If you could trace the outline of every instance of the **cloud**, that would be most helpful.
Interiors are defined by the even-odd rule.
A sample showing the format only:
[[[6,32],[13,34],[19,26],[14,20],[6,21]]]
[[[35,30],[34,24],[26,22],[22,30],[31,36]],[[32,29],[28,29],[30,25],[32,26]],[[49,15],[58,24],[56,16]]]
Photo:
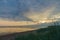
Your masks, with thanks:
[[[31,24],[33,20],[34,21],[38,21],[42,19],[42,20],[45,19],[54,18],[52,17],[56,16],[60,15],[60,11],[58,10],[60,10],[60,6],[58,5],[60,5],[60,1],[58,0],[7,0],[4,4],[4,1],[2,0],[0,0],[1,1],[0,4],[0,25],[19,25],[22,24],[20,25],[24,24],[23,25],[27,22],[30,21]],[[7,3],[6,4],[6,2],[7,2]],[[58,14],[59,15],[57,15],[57,14]],[[56,17],[56,18],[57,18],[58,17]],[[25,21],[26,21],[26,22],[25,23]]]
[[[46,19],[44,18],[49,19],[50,18],[52,13],[56,7],[56,5],[49,7],[45,9],[44,8],[44,12],[42,9],[42,12],[37,12],[33,11],[33,10],[29,12],[24,14],[24,16],[25,16],[33,20],[33,21],[37,21],[42,19]]]
[[[57,13],[59,8],[55,8],[55,6],[52,5],[57,5],[57,7],[59,6],[60,7],[59,4],[60,4],[60,1],[59,0],[8,0],[5,3],[4,0],[0,0],[1,2],[0,2],[0,18],[6,19],[6,18],[10,20],[13,20],[13,21],[33,21],[33,20],[38,20],[42,18],[46,18],[47,16],[49,18],[51,17],[51,15],[54,15],[54,14]],[[51,6],[53,6],[52,8]],[[56,9],[54,10],[54,8]],[[53,11],[53,13],[51,13]],[[7,3],[6,3],[7,2]],[[53,11],[54,10],[54,11]],[[56,11],[56,12],[55,11]],[[55,12],[55,13],[54,13]],[[47,14],[47,15],[46,15]]]

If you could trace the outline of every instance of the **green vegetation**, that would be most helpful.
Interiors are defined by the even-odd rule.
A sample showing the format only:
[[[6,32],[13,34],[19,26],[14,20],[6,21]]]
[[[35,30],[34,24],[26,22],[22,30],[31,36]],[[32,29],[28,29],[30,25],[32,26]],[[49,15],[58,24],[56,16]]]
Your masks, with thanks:
[[[22,35],[17,36],[15,39],[16,40],[60,40],[60,26],[59,25],[55,25],[53,26],[48,26],[48,28],[44,28],[36,30],[32,32]]]

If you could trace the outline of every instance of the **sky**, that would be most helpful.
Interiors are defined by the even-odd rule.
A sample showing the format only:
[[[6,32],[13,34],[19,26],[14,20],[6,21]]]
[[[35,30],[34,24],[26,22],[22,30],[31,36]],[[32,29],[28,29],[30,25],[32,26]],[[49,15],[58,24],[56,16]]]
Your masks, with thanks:
[[[5,22],[4,22],[6,20],[8,21],[8,23],[12,24],[9,22],[14,21],[14,23],[18,24],[16,22],[21,22],[21,21],[37,21],[42,19],[45,19],[45,18],[50,19],[50,18],[56,18],[57,19],[57,18],[60,18],[60,0],[0,0],[0,22],[1,22],[0,25],[1,25],[1,23],[4,25],[6,25],[4,24]],[[2,22],[1,21],[2,21]],[[8,24],[7,25],[8,25]]]

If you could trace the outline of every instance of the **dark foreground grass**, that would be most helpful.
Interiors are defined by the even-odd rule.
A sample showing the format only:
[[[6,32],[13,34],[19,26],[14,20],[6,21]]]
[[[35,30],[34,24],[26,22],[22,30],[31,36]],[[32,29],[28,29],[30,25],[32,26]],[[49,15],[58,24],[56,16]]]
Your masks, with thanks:
[[[15,40],[60,40],[60,26],[59,25],[55,26],[57,25],[53,26],[48,26],[48,28],[39,29],[29,33],[27,33],[23,35],[24,34],[17,36],[16,36]]]

